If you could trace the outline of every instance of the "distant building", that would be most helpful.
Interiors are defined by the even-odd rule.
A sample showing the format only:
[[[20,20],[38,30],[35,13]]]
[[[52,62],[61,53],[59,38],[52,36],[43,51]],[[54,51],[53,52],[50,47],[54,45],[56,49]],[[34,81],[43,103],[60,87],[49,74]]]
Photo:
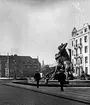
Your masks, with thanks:
[[[44,59],[42,62],[42,68],[44,65]]]
[[[15,56],[11,55],[12,56],[8,55],[0,55],[0,76],[3,77],[13,77],[15,73],[17,77],[24,76],[25,77],[34,76],[35,71],[38,69],[40,72],[41,70],[41,65],[39,61],[38,62],[38,58],[32,58],[29,56],[23,56],[13,55]]]
[[[49,65],[43,65],[41,68],[41,72],[45,73],[49,72],[49,68],[50,70]]]
[[[41,67],[41,71],[44,75],[48,75],[48,73],[51,78],[52,76],[52,75],[55,70],[57,63],[53,64],[47,65],[45,65]]]
[[[82,72],[83,71],[88,74],[90,74],[90,25],[86,24],[84,24],[83,28],[79,30],[78,30],[74,27],[73,31],[72,31],[71,46],[72,51],[71,52],[71,60],[73,64],[74,68],[74,71],[77,76],[80,76]]]

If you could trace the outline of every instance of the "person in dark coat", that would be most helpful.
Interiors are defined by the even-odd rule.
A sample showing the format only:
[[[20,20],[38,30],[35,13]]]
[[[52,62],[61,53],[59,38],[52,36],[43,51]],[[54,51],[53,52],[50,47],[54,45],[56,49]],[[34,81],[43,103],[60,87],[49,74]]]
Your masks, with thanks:
[[[39,88],[39,82],[41,78],[39,71],[37,70],[34,76],[34,78],[37,83],[37,88]]]
[[[49,74],[47,74],[46,77],[46,82],[45,80],[46,84],[48,84],[49,78]]]
[[[65,72],[61,69],[58,75],[58,81],[60,82],[61,90],[62,91],[64,91],[63,86],[65,82],[66,76],[64,73]]]

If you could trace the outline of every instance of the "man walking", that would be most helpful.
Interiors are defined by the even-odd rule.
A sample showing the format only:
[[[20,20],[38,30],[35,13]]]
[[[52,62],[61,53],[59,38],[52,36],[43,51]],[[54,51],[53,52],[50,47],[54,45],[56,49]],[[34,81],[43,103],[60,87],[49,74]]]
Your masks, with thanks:
[[[66,76],[64,73],[64,72],[61,68],[60,71],[58,75],[58,80],[60,83],[61,87],[61,91],[64,91],[63,86],[65,82]]]
[[[37,83],[37,88],[39,88],[39,84],[40,78],[41,80],[40,74],[38,70],[36,70],[36,72],[34,76],[34,78]]]

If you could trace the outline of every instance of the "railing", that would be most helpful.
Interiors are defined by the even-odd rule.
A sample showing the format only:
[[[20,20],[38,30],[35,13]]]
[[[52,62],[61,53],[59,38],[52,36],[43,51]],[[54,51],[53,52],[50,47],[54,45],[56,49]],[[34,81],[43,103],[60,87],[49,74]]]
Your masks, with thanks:
[[[83,47],[81,42],[80,44],[79,42],[78,47],[81,48]]]
[[[74,54],[74,56],[78,56],[78,54]]]
[[[80,48],[84,47],[82,45],[82,43],[78,43],[80,44],[74,45],[74,49]]]
[[[77,49],[77,45],[74,45],[74,49]]]

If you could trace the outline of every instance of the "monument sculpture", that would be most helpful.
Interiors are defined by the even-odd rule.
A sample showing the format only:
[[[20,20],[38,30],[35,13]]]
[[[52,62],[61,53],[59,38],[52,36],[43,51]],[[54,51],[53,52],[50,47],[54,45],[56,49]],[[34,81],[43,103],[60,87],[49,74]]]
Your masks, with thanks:
[[[50,73],[50,77],[49,75],[50,79],[57,79],[57,75],[59,71],[57,71],[61,69],[65,72],[66,76],[66,79],[72,79],[73,77],[72,73],[73,69],[72,63],[71,62],[70,55],[68,54],[66,49],[67,43],[65,43],[63,44],[62,42],[60,46],[58,46],[58,51],[59,49],[58,53],[55,54],[55,59],[57,63],[57,65],[54,71],[47,73],[48,76]],[[69,50],[70,52],[70,49]],[[57,68],[58,68],[58,69],[57,70]],[[51,76],[51,74],[52,74],[52,75]]]
[[[73,69],[73,65],[72,67],[71,63],[72,65],[70,57],[70,53],[69,52],[69,55],[66,50],[67,44],[68,43],[64,43],[63,45],[63,43],[59,46],[58,47],[59,52],[56,54],[55,55],[55,59],[58,64],[56,67],[56,70],[58,66],[59,70],[61,67],[62,71],[63,69],[66,75],[66,79],[73,79],[73,74],[72,76]],[[53,74],[55,74],[59,71],[55,71],[55,73]],[[71,49],[68,49],[69,51],[70,52],[70,50]]]

